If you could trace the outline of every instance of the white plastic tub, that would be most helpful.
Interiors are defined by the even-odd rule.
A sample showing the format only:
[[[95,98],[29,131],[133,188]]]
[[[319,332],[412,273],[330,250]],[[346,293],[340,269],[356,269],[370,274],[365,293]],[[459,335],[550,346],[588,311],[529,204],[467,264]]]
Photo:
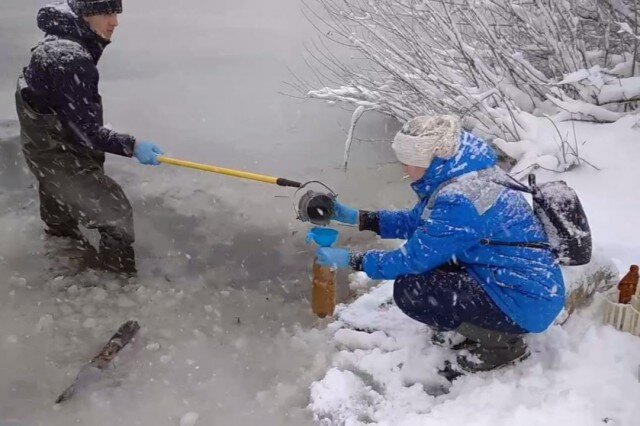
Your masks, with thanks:
[[[621,331],[627,332],[640,337],[640,285],[635,295],[629,304],[622,304],[618,303],[619,297],[619,290],[615,287],[603,295],[605,301],[604,316],[604,323],[608,324]]]

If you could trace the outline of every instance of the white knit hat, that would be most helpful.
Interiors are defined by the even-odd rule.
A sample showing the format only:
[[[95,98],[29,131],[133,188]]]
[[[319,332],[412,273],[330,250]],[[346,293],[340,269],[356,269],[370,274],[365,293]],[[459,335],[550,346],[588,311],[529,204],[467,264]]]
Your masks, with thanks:
[[[458,152],[461,127],[461,119],[453,115],[435,115],[433,116],[419,116],[407,122],[394,138],[392,147],[399,161],[407,165],[428,168],[434,157],[445,159],[451,158]]]

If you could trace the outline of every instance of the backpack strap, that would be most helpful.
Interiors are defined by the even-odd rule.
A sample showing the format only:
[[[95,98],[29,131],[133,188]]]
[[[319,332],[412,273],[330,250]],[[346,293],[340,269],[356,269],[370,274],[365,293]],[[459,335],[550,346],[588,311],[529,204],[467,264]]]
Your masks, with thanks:
[[[537,249],[547,249],[553,251],[553,247],[549,243],[539,242],[536,243],[518,242],[494,241],[490,239],[487,238],[480,240],[480,245],[485,246],[498,246],[521,247]]]
[[[529,186],[522,183],[508,173],[503,174],[510,180],[504,180],[494,179],[493,182],[497,184],[508,188],[517,191],[532,194],[536,193],[537,187],[536,182],[536,178],[534,174],[528,174],[528,180]]]
[[[525,185],[509,174],[505,172],[505,176],[510,180],[493,180],[493,182],[500,185],[513,190],[526,193],[533,195],[535,199],[538,192],[538,188],[536,182],[536,176],[532,173],[528,175],[528,180],[529,186]],[[518,242],[498,241],[494,241],[488,238],[485,238],[480,241],[481,246],[499,246],[520,247],[537,249],[552,250],[555,254],[555,251],[551,244],[542,242]]]

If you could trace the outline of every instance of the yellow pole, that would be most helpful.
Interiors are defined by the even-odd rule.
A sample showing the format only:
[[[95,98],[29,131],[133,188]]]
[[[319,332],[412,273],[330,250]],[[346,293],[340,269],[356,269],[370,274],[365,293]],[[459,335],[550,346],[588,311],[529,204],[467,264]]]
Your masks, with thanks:
[[[291,186],[298,187],[300,184],[296,182],[280,178],[263,175],[241,171],[209,165],[187,161],[172,158],[164,156],[158,156],[157,158],[159,162],[176,166],[210,172],[234,177],[283,186]]]

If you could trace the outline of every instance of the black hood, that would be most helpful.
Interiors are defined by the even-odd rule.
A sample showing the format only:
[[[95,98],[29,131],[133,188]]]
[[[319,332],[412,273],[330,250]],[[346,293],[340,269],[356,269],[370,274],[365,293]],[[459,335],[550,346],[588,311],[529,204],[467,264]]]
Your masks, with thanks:
[[[96,64],[101,56],[105,47],[110,43],[101,37],[89,28],[83,18],[77,16],[72,10],[66,1],[43,6],[38,13],[37,20],[38,27],[47,34],[77,41],[81,43],[88,49],[92,56]]]

